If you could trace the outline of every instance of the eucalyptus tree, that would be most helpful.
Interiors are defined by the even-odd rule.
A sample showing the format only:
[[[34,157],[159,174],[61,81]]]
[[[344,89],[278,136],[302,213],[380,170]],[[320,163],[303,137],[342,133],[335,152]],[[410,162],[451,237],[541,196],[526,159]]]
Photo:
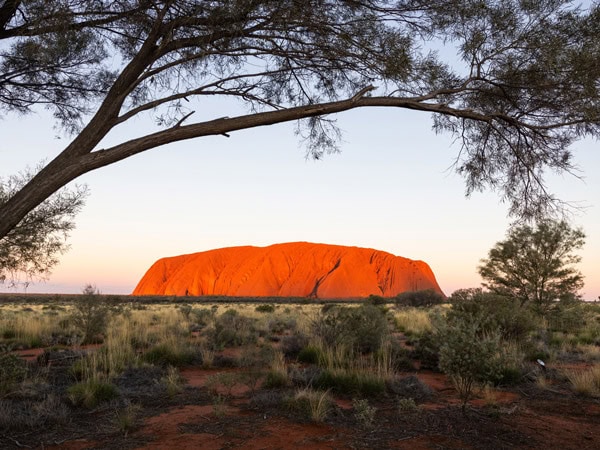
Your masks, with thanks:
[[[497,243],[489,252],[488,258],[482,260],[478,270],[484,281],[484,286],[494,293],[520,300],[521,306],[530,306],[541,312],[547,311],[554,301],[578,298],[578,292],[583,286],[583,276],[575,266],[582,259],[574,252],[584,246],[585,234],[581,229],[572,229],[566,221],[543,220],[534,227],[527,225],[515,225],[508,231],[506,239]]]
[[[198,1],[93,0],[5,0],[0,3],[0,104],[5,113],[25,112],[40,103],[51,109],[72,138],[67,147],[0,206],[0,240],[57,190],[83,174],[159,146],[210,135],[228,136],[238,130],[297,120],[309,154],[317,159],[339,147],[334,115],[354,108],[378,107],[403,108],[432,115],[434,131],[452,133],[459,145],[455,169],[466,178],[467,193],[487,188],[498,190],[514,215],[526,218],[543,216],[559,204],[543,183],[545,170],[572,171],[571,144],[580,138],[599,135],[600,11],[596,3],[584,10],[560,0],[213,0]],[[128,121],[146,113],[156,117],[157,130],[145,135],[132,135],[115,145],[106,144],[105,136]],[[247,107],[242,114],[207,118],[206,99],[217,96],[234,98]],[[450,53],[433,51],[442,44],[451,49]]]

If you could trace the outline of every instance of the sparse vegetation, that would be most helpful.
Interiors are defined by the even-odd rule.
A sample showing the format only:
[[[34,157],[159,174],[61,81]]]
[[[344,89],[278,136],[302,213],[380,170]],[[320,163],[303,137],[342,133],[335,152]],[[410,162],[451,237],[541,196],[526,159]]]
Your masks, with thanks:
[[[57,344],[48,347],[35,361],[25,362],[14,350],[14,343],[28,336],[47,343],[63,336],[82,336],[72,321],[73,303],[58,307],[4,305],[0,323],[1,353],[0,431],[10,433],[42,426],[52,429],[77,420],[83,408],[106,414],[105,429],[124,437],[143,422],[149,404],[183,405],[204,394],[203,404],[211,406],[216,421],[229,420],[242,397],[250,398],[251,412],[267,416],[283,414],[309,421],[334,423],[345,420],[363,432],[387,422],[391,411],[399,421],[433,413],[419,404],[439,401],[435,389],[421,378],[429,354],[434,368],[443,371],[453,383],[464,409],[477,394],[479,401],[471,403],[471,408],[487,407],[486,414],[501,414],[506,410],[500,392],[506,389],[540,389],[547,395],[569,392],[580,401],[600,396],[598,361],[599,310],[593,305],[561,305],[581,320],[571,328],[569,320],[562,320],[559,325],[530,313],[515,318],[524,311],[507,299],[471,289],[458,300],[453,294],[451,305],[431,308],[393,307],[387,311],[375,305],[300,305],[262,313],[253,305],[170,305],[121,306],[110,310],[111,318],[98,345],[81,348],[81,338],[70,348]],[[192,370],[207,371],[201,386],[188,384],[182,374]],[[232,339],[224,346],[224,333],[226,324],[233,327]],[[339,408],[334,401],[349,402],[353,405]],[[354,336],[343,342],[336,335]],[[547,366],[543,370],[536,359],[544,360]],[[570,365],[566,370],[559,367],[564,361]],[[55,418],[48,408],[56,410]]]

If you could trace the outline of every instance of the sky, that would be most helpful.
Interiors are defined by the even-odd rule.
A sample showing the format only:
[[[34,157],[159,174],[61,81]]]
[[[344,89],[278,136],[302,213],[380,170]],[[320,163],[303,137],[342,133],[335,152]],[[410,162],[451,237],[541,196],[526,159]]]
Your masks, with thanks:
[[[263,246],[284,242],[305,241],[372,248],[429,263],[442,290],[449,296],[455,289],[480,286],[477,266],[495,243],[503,239],[512,219],[506,216],[508,208],[495,192],[476,193],[466,199],[464,180],[451,169],[459,149],[448,134],[435,135],[430,114],[396,109],[371,108],[350,111],[335,116],[343,133],[339,154],[328,155],[321,161],[306,159],[301,140],[294,133],[294,124],[283,124],[231,133],[231,137],[206,137],[157,148],[83,176],[76,181],[87,184],[91,193],[82,212],[76,217],[76,228],[68,240],[70,247],[46,282],[30,284],[26,293],[79,293],[88,282],[107,294],[130,294],[145,272],[158,258],[239,245]],[[599,143],[590,139],[576,143],[572,149],[583,178],[555,175],[548,178],[549,187],[559,198],[586,206],[572,215],[573,226],[582,227],[587,236],[579,268],[585,276],[584,299],[593,300],[600,296],[600,179],[596,172],[600,165]],[[9,115],[0,119],[0,178],[54,157],[70,140],[53,126],[52,118],[45,110],[24,116]],[[227,101],[210,100],[193,116],[196,120],[235,115],[237,106]],[[138,119],[107,138],[106,144],[156,129],[151,119]],[[15,292],[7,287],[0,284],[0,291]]]

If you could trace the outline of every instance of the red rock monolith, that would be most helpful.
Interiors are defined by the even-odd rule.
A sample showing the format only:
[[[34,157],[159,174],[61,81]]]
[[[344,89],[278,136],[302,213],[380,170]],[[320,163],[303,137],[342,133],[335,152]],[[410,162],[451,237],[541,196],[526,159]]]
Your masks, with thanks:
[[[356,298],[367,297],[372,294],[391,298],[402,292],[431,289],[443,294],[430,267],[424,262],[409,259],[374,249],[302,242],[277,244],[265,247],[246,246],[217,249],[203,252],[160,259],[153,264],[140,281],[132,295],[191,295],[258,296],[341,298]]]

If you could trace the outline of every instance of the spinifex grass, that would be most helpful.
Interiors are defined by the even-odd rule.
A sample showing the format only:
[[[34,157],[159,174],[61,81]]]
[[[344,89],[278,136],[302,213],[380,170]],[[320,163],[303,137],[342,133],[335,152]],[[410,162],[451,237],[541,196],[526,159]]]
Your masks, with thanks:
[[[570,370],[565,373],[575,391],[583,395],[596,397],[600,396],[600,364],[598,364],[586,369]]]
[[[432,323],[428,311],[426,310],[415,308],[402,308],[402,309],[395,311],[393,315],[398,329],[408,335],[421,335],[424,333],[432,330]]]

